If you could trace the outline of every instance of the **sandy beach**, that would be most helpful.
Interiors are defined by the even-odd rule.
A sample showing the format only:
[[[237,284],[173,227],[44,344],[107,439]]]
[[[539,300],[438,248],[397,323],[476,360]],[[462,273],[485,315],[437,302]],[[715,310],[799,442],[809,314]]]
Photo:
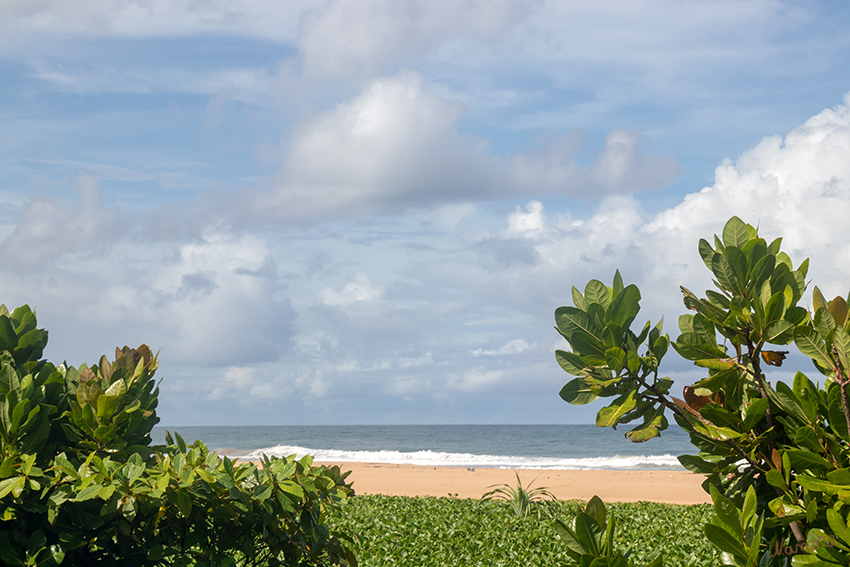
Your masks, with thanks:
[[[596,494],[606,502],[624,502],[647,501],[682,504],[710,503],[710,497],[701,487],[704,476],[684,471],[542,470],[518,470],[524,487],[533,482],[532,487],[547,487],[556,498],[587,500]],[[515,471],[504,469],[480,469],[364,463],[336,463],[344,470],[352,471],[349,478],[358,494],[379,494],[405,496],[441,496],[456,495],[461,498],[480,498],[492,485],[506,483],[516,487]]]

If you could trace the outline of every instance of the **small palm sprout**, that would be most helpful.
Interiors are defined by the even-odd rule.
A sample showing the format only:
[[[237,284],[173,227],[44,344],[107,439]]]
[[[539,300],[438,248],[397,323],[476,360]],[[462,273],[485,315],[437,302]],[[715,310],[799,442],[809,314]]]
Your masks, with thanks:
[[[528,516],[533,503],[543,501],[547,499],[555,500],[554,495],[549,492],[547,487],[530,488],[534,481],[523,487],[518,473],[514,470],[517,482],[516,489],[507,484],[492,485],[487,488],[495,488],[482,496],[482,501],[494,499],[499,499],[506,500],[518,517],[523,518]]]

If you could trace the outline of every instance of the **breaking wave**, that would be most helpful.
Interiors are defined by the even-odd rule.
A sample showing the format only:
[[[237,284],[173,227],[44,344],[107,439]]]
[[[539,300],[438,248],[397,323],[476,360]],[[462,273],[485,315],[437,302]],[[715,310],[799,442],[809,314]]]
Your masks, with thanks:
[[[684,470],[674,455],[637,456],[623,455],[579,458],[529,457],[440,452],[427,450],[407,452],[395,451],[364,451],[324,450],[288,445],[279,445],[251,451],[220,449],[219,454],[243,460],[257,460],[264,454],[270,456],[281,457],[295,454],[299,458],[305,455],[312,455],[316,461],[340,463],[353,462],[434,466],[521,469],[592,470]]]

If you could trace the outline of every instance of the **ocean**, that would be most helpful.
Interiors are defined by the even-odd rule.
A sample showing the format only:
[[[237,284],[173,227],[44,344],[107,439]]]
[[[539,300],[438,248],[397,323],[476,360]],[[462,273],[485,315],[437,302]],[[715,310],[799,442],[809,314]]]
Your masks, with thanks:
[[[604,470],[684,470],[675,456],[696,453],[686,433],[674,424],[658,438],[639,444],[632,443],[624,438],[625,427],[619,431],[587,425],[352,425],[348,426],[156,426],[152,434],[155,445],[164,443],[165,430],[179,433],[188,443],[200,438],[209,448],[232,458],[252,459],[261,455],[278,456],[311,454],[316,460],[336,462],[365,462],[457,467]]]

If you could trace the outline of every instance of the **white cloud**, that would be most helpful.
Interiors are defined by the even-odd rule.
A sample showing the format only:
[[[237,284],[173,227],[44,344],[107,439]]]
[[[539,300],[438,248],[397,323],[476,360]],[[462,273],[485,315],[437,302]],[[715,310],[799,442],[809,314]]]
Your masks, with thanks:
[[[591,167],[581,166],[576,159],[576,153],[581,149],[583,136],[577,132],[549,140],[545,145],[532,151],[515,154],[513,158],[513,172],[517,185],[531,191],[569,194],[582,197],[595,198],[606,195],[630,193],[667,186],[683,172],[674,156],[662,156],[645,153],[643,149],[649,139],[640,133],[616,128],[606,136],[602,149],[595,159]]]
[[[445,386],[449,391],[458,391],[466,393],[473,393],[485,391],[501,383],[504,376],[504,371],[500,370],[486,370],[477,368],[469,371],[449,376]]]
[[[374,302],[380,300],[383,296],[386,289],[382,286],[378,286],[374,285],[366,274],[359,273],[352,282],[347,283],[341,292],[335,292],[331,288],[325,287],[318,292],[317,297],[321,303],[331,306],[346,306],[356,302]]]
[[[543,229],[546,223],[547,219],[543,211],[544,209],[543,204],[538,201],[531,201],[526,205],[525,210],[517,207],[515,212],[508,217],[508,228],[504,233],[509,236],[518,236],[533,235]]]
[[[317,5],[322,0],[293,0],[281,3],[270,0],[220,0],[200,3],[189,0],[147,0],[143,2],[128,0],[65,0],[61,1],[41,0],[8,0],[0,4],[0,21],[8,34],[56,33],[63,34],[90,34],[107,36],[164,37],[208,33],[225,33],[229,35],[241,35],[281,41],[295,39],[299,15],[305,9]]]
[[[472,351],[473,356],[481,356],[483,355],[490,356],[512,354],[518,354],[535,348],[537,344],[536,342],[528,343],[522,339],[514,339],[509,341],[504,345],[498,349],[491,349],[485,350],[480,348]]]
[[[7,265],[29,271],[66,253],[87,253],[94,249],[106,249],[126,232],[128,225],[121,213],[104,207],[101,199],[99,185],[96,179],[87,173],[80,173],[73,186],[78,199],[71,206],[54,200],[33,198],[26,205],[22,221],[0,245],[0,256]]]
[[[319,8],[306,12],[301,22],[298,44],[303,54],[305,71],[308,75],[332,79],[369,76],[381,72],[387,64],[408,57],[422,56],[445,41],[457,38],[493,39],[526,15],[534,4],[512,0],[476,0],[460,2],[449,0],[436,0],[400,3],[389,0],[333,0]]]
[[[488,141],[459,134],[457,125],[463,110],[461,104],[445,99],[436,87],[415,72],[403,71],[397,76],[374,81],[359,95],[297,128],[287,149],[286,164],[276,176],[272,190],[250,193],[248,210],[237,204],[236,209],[251,217],[309,221],[331,217],[394,214],[418,207],[431,207],[459,201],[488,201],[513,196],[545,193],[595,197],[612,193],[627,193],[666,185],[680,172],[675,158],[643,154],[641,148],[644,138],[632,132],[617,129],[610,134],[592,169],[576,164],[574,155],[580,146],[575,135],[556,140],[543,151],[513,155],[511,160],[490,152]]]
[[[403,72],[399,76],[374,81],[362,94],[309,122],[296,132],[288,152],[287,161],[271,194],[259,194],[254,204],[255,214],[306,219],[329,215],[360,215],[402,211],[411,206],[456,200],[492,193],[503,193],[503,166],[498,158],[489,153],[483,141],[461,136],[454,127],[463,110],[458,104],[445,99],[417,73]]]

